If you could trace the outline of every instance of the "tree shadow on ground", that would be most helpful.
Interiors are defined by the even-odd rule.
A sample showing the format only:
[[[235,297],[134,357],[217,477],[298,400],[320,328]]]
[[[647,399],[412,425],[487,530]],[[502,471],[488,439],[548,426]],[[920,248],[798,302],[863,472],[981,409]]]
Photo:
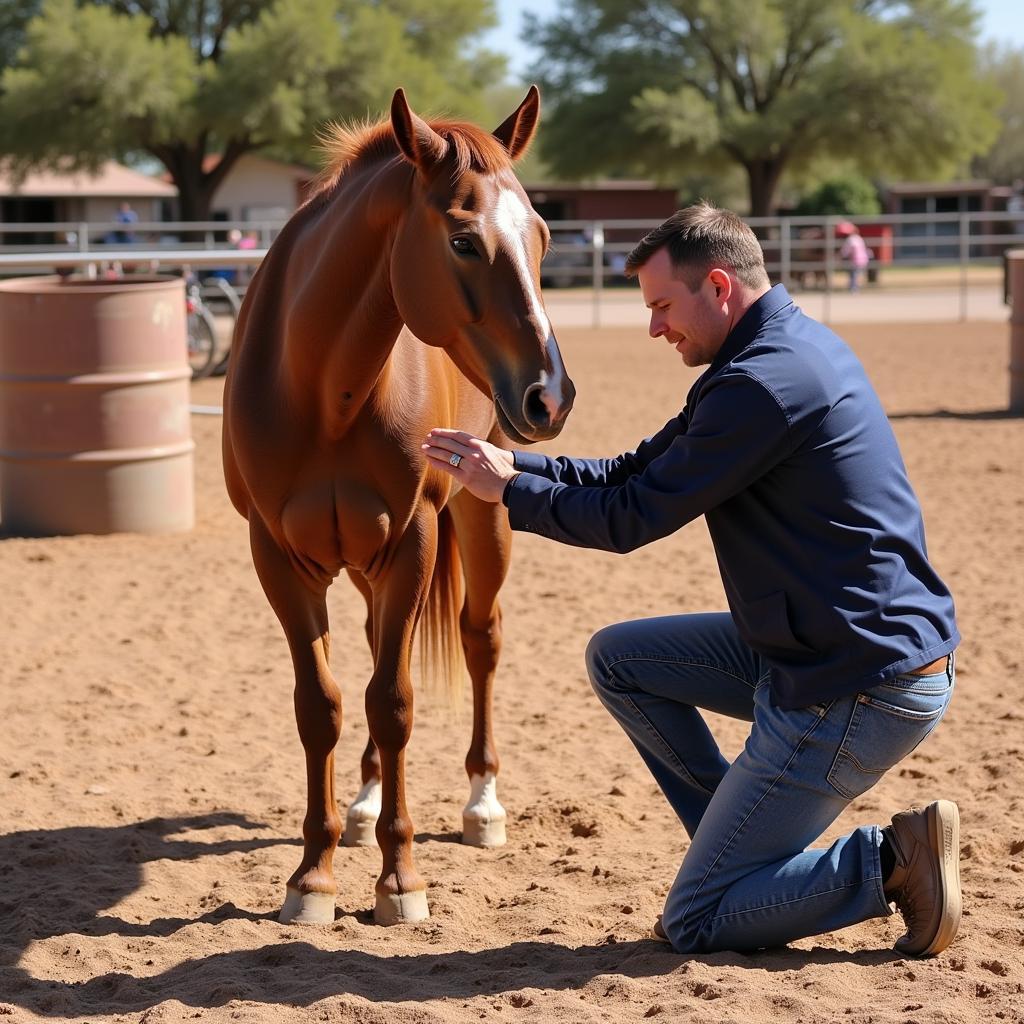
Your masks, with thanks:
[[[65,1020],[141,1012],[171,1000],[196,1009],[221,1007],[233,1000],[300,1007],[347,993],[379,1004],[493,996],[529,988],[572,991],[605,974],[636,978],[668,976],[691,959],[715,967],[737,967],[771,971],[797,971],[808,965],[854,963],[867,967],[895,960],[890,950],[854,953],[818,948],[807,951],[786,948],[752,954],[724,953],[682,958],[655,940],[605,942],[573,948],[551,941],[521,941],[495,948],[390,956],[356,950],[325,950],[307,941],[294,941],[297,926],[276,925],[276,913],[256,914],[225,903],[198,918],[159,918],[147,923],[132,923],[101,913],[141,887],[145,863],[161,859],[180,860],[255,850],[293,841],[279,838],[216,840],[174,839],[175,833],[231,826],[252,830],[266,827],[237,814],[223,813],[186,818],[159,818],[115,828],[74,828],[17,832],[0,837],[0,1011],[6,1002],[42,1017]],[[60,935],[166,936],[195,923],[218,923],[240,920],[265,921],[283,941],[191,959],[153,976],[114,971],[82,981],[69,982],[38,978],[17,965],[30,942]],[[458,835],[420,835],[422,840],[454,841]],[[346,915],[369,927],[370,912]],[[686,983],[680,979],[680,994],[686,995]]]
[[[269,827],[235,813],[223,812],[188,817],[155,818],[115,827],[72,827],[49,830],[27,830],[0,835],[0,964],[15,963],[30,942],[73,931],[82,935],[168,936],[193,920],[161,917],[145,924],[129,922],[101,913],[141,888],[145,863],[160,860],[186,860],[229,853],[251,851],[296,841],[277,837],[206,841],[173,838],[176,834],[229,826],[252,831]]]
[[[437,999],[463,999],[512,993],[527,988],[560,991],[577,991],[597,976],[612,975],[635,979],[671,975],[690,960],[718,968],[737,967],[773,972],[798,971],[811,963],[817,966],[853,963],[869,969],[898,958],[891,950],[855,953],[817,948],[808,951],[785,949],[751,955],[721,953],[695,957],[679,957],[658,941],[644,940],[569,947],[553,942],[525,941],[494,948],[387,957],[358,950],[327,951],[305,942],[284,942],[256,948],[216,954],[182,963],[159,975],[143,977],[113,972],[79,983],[67,984],[33,979],[19,970],[5,972],[4,997],[39,1015],[62,1019],[141,1012],[169,1000],[202,1010],[222,1006],[233,1000],[291,1007],[307,1006],[332,997],[349,994],[377,1003],[424,1003]],[[686,995],[687,984],[681,979],[679,995]]]
[[[940,409],[895,412],[887,414],[890,420],[943,419],[968,422],[977,422],[1011,420],[1024,418],[1024,413],[1015,412],[1005,409],[995,409],[963,411]]]
[[[574,991],[603,974],[637,978],[670,976],[690,959],[714,967],[754,968],[763,971],[798,971],[805,966],[852,963],[870,968],[897,958],[891,950],[852,953],[833,949],[789,949],[683,957],[656,941],[603,942],[574,948],[551,941],[515,942],[495,948],[391,956],[358,950],[328,950],[294,938],[299,928],[275,924],[276,913],[253,913],[226,902],[196,919],[164,918],[138,925],[101,912],[141,888],[145,863],[157,860],[184,860],[260,849],[294,841],[277,838],[202,841],[171,838],[182,832],[233,825],[250,830],[267,827],[238,814],[222,813],[192,817],[151,819],[113,828],[83,827],[25,831],[0,837],[0,999],[39,1016],[62,1020],[143,1012],[170,1000],[198,1009],[221,1007],[234,999],[286,1007],[302,1007],[332,996],[349,994],[380,1003],[495,995],[527,988]],[[283,941],[190,959],[161,974],[147,976],[113,971],[84,981],[67,982],[37,977],[16,965],[31,941],[59,936],[168,936],[189,925],[241,920],[266,922]],[[458,834],[422,835],[419,841],[457,842]],[[346,915],[370,928],[371,912]]]

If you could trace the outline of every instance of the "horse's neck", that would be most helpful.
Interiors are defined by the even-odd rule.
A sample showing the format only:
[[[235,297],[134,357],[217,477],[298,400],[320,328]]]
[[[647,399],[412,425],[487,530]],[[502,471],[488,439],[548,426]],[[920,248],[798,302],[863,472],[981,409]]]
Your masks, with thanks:
[[[318,398],[321,422],[331,436],[343,434],[375,391],[387,385],[387,365],[403,325],[392,296],[389,277],[391,244],[409,174],[402,165],[354,170],[304,225],[289,255],[290,305],[287,321],[286,359],[290,381],[307,400],[314,393]]]

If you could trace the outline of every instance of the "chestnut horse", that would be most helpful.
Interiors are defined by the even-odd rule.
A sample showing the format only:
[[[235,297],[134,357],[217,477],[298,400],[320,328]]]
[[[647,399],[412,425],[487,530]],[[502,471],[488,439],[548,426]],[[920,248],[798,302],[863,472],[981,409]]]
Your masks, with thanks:
[[[455,426],[501,442],[528,443],[558,435],[575,397],[539,294],[539,267],[549,236],[511,169],[533,137],[540,110],[536,87],[492,135],[459,121],[424,121],[411,111],[402,90],[395,92],[389,120],[353,129],[335,128],[328,147],[332,160],[318,191],[287,223],[253,279],[238,317],[224,399],[224,467],[230,500],[249,523],[252,556],[261,584],[286,633],[295,672],[294,704],[308,774],[303,858],[288,882],[281,921],[324,922],[334,919],[333,857],[341,832],[334,791],[334,750],[342,727],[341,695],[329,668],[328,586],[343,568],[364,596],[374,668],[364,696],[370,736],[362,761],[362,790],[347,814],[346,843],[379,843],[384,866],[376,885],[375,920],[387,924],[429,917],[424,884],[412,857],[413,828],[405,802],[404,753],[414,720],[409,648],[420,613],[435,653],[457,654],[460,642],[473,687],[473,734],[466,762],[472,793],[464,812],[464,843],[503,844],[505,815],[494,788],[499,764],[492,735],[491,693],[501,642],[498,593],[509,563],[510,532],[504,508],[481,502],[426,464],[419,447],[431,426]]]

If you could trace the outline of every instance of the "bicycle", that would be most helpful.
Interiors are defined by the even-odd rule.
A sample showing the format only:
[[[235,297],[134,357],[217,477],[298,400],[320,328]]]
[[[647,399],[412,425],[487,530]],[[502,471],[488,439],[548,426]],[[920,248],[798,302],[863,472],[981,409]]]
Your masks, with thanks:
[[[198,380],[209,375],[215,369],[217,352],[217,336],[215,320],[202,298],[200,281],[191,273],[186,279],[187,349],[193,380]]]
[[[217,304],[217,308],[226,307],[226,313],[231,317],[233,322],[237,319],[241,305],[241,297],[235,287],[222,277],[209,277],[202,282],[203,290]],[[222,376],[226,373],[230,355],[230,349],[231,331],[229,337],[227,347],[211,370],[209,375],[216,376]]]

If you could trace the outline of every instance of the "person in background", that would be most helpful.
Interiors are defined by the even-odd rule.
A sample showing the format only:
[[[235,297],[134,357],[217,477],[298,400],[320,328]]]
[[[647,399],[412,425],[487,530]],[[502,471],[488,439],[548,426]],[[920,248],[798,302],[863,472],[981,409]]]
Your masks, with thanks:
[[[113,241],[120,244],[132,244],[136,241],[135,233],[130,227],[138,223],[138,216],[128,201],[120,202],[118,211],[115,217],[115,222],[127,226],[113,232]]]
[[[840,249],[840,257],[848,264],[849,272],[849,292],[857,292],[861,285],[863,276],[870,261],[870,251],[855,225],[847,220],[836,226],[836,234],[844,239]]]

